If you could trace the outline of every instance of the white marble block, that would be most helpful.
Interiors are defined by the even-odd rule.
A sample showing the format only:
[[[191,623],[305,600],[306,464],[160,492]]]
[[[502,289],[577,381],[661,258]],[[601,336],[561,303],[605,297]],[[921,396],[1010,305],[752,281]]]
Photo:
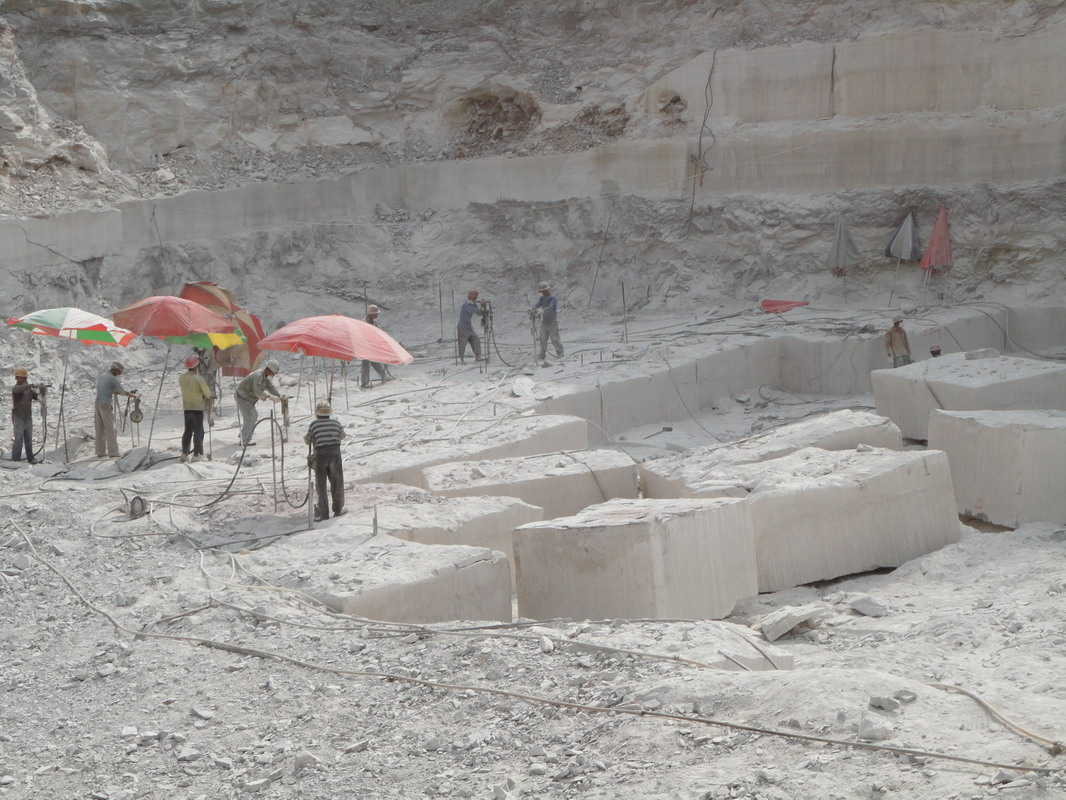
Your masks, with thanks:
[[[461,459],[488,459],[531,455],[571,449],[583,449],[589,447],[589,429],[587,421],[577,417],[561,415],[534,415],[505,419],[474,436],[466,435],[458,436],[444,449],[439,441],[415,442],[399,451],[389,449],[364,458],[355,455],[344,463],[346,476],[361,483],[401,483],[426,489],[423,470],[428,467]]]
[[[560,452],[531,457],[457,462],[430,467],[425,470],[426,489],[444,496],[511,496],[544,509],[544,518],[569,516],[588,506],[615,498],[636,498],[638,491],[638,471],[636,463],[627,453],[614,450],[593,450],[573,452]]]
[[[929,422],[929,446],[945,452],[949,461],[958,509],[962,515],[1010,527],[1037,521],[1066,522],[1066,411],[1019,410],[1015,411],[935,411]]]
[[[959,353],[923,360],[901,368],[875,371],[871,374],[877,411],[897,424],[906,438],[927,440],[930,414],[935,410],[961,410],[1066,409],[1066,365],[1015,356],[1002,356],[990,350],[968,353]]]
[[[897,451],[882,449],[859,451],[827,451],[810,447],[772,461],[722,468],[692,489],[700,497],[746,497],[751,509],[760,592],[776,591],[807,583],[885,567],[895,567],[960,539],[960,527],[946,454],[938,451]]]
[[[720,466],[765,461],[783,456],[805,447],[816,447],[827,450],[852,449],[860,444],[899,450],[903,448],[900,429],[890,420],[869,412],[848,410],[839,410],[795,423],[788,424],[734,443],[708,445],[674,456],[647,461],[640,465],[641,486],[644,497],[692,497],[688,486],[700,480]]]
[[[756,593],[756,572],[750,514],[745,500],[615,500],[585,509],[576,516],[523,525],[514,532],[516,578],[519,612],[524,616],[540,619],[561,616],[576,618],[722,618],[731,612],[737,600]]]
[[[502,553],[479,547],[417,544],[385,535],[368,535],[367,525],[342,517],[310,533],[286,538],[247,556],[256,572],[268,576],[271,583],[309,594],[338,612],[379,620],[415,623],[426,623],[456,620],[511,621],[511,568]]]

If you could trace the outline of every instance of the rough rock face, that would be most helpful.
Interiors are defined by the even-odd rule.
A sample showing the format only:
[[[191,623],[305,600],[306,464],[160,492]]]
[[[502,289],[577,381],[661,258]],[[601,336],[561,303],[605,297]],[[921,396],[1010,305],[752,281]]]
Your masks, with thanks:
[[[799,2],[780,0],[714,6],[678,0],[623,4],[569,0],[531,4],[461,0],[337,3],[321,0],[73,1],[8,0],[0,61],[0,199],[9,211],[24,216],[80,207],[112,208],[124,197],[148,198],[240,186],[303,180],[329,182],[350,171],[499,155],[522,157],[581,152],[613,142],[688,141],[696,166],[683,192],[623,192],[609,179],[586,193],[560,192],[544,202],[482,202],[460,195],[480,168],[459,179],[455,204],[412,206],[383,194],[343,224],[264,224],[252,233],[236,229],[206,238],[152,236],[153,243],[100,249],[89,258],[55,256],[54,269],[76,273],[51,286],[43,276],[10,275],[4,287],[17,302],[48,303],[73,284],[91,295],[153,281],[152,289],[175,288],[185,279],[217,279],[267,300],[273,285],[345,301],[370,291],[378,301],[437,301],[438,284],[472,277],[491,291],[553,279],[575,308],[618,310],[624,284],[627,309],[693,307],[778,294],[815,300],[886,303],[890,294],[904,302],[1039,299],[1061,281],[1066,203],[1061,165],[1052,163],[1041,179],[979,180],[960,167],[924,184],[864,184],[802,189],[769,183],[757,190],[715,192],[718,176],[744,168],[763,180],[779,153],[773,147],[746,166],[729,163],[708,172],[708,149],[725,133],[738,146],[759,129],[729,116],[732,101],[718,95],[712,120],[703,120],[701,89],[665,96],[651,89],[696,60],[729,50],[717,69],[773,48],[817,49],[818,43],[855,44],[909,31],[978,32],[1004,44],[1063,29],[1066,3]],[[804,152],[810,135],[827,146],[856,128],[889,137],[927,139],[956,125],[994,132],[1029,113],[976,109],[870,115],[851,126],[774,119],[771,134],[782,138],[781,152]],[[941,202],[949,205],[957,268],[924,291],[918,270],[904,265],[899,281],[879,250],[901,214],[913,208],[924,237]],[[864,256],[842,283],[823,266],[835,213],[844,213]],[[655,93],[651,114],[637,113],[644,92]],[[1038,111],[1056,125],[1061,105]],[[536,162],[530,162],[528,180],[540,178]]]

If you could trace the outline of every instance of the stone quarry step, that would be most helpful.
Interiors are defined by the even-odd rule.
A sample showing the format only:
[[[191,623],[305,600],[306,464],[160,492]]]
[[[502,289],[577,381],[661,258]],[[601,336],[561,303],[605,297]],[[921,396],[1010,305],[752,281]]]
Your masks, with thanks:
[[[365,483],[401,483],[426,489],[423,472],[425,468],[461,459],[474,460],[533,455],[569,449],[586,449],[590,444],[588,423],[579,417],[555,414],[544,415],[516,417],[501,421],[479,435],[458,437],[446,447],[442,447],[440,441],[423,444],[413,443],[402,451],[388,450],[361,461],[357,460],[346,465],[346,477]]]
[[[502,553],[478,547],[417,544],[385,535],[373,536],[366,525],[346,515],[326,524],[310,533],[293,536],[246,556],[254,570],[279,586],[290,587],[312,596],[339,612],[380,620],[414,623],[428,623],[455,620],[511,621],[511,577],[509,564]]]
[[[945,452],[949,461],[958,509],[963,515],[1010,527],[1036,521],[1066,522],[1066,439],[1066,412],[1050,410],[987,410],[983,411],[935,411],[929,421],[929,446]]]
[[[829,579],[882,567],[894,567],[960,539],[960,529],[947,456],[939,451],[896,451],[863,447],[853,451],[827,451],[810,447],[767,462],[721,468],[691,488],[700,497],[744,496],[750,504],[760,592],[777,591],[813,581]]]
[[[750,512],[746,501],[733,499],[691,500],[633,500],[617,499],[585,509],[575,516],[523,525],[514,532],[516,578],[519,612],[524,616],[540,619],[561,616],[580,618],[722,618],[730,613],[738,599],[756,593],[756,572]]]
[[[852,449],[861,444],[898,450],[902,449],[902,436],[897,426],[887,418],[863,411],[840,410],[777,428],[734,443],[708,445],[677,455],[645,462],[640,465],[641,488],[644,497],[691,497],[690,485],[699,481],[716,468],[731,464],[742,464],[765,461],[783,456],[805,447],[816,447],[827,450]]]
[[[531,457],[459,462],[430,467],[424,471],[428,490],[446,496],[480,495],[517,497],[530,504],[543,508],[545,518],[569,516],[588,506],[615,498],[636,498],[638,491],[637,465],[628,454],[614,450],[585,450],[560,452]]]
[[[992,349],[952,354],[922,361],[897,369],[873,371],[872,378],[877,411],[897,424],[905,437],[918,440],[927,440],[930,414],[935,410],[961,410],[1066,409],[1066,365],[1013,356],[1002,356]]]

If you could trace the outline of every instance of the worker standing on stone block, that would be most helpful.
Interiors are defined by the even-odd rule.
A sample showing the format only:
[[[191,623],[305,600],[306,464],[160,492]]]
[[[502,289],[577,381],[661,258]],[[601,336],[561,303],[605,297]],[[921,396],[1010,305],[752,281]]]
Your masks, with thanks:
[[[235,401],[242,420],[240,443],[246,447],[256,444],[252,439],[258,415],[255,403],[268,397],[273,402],[279,402],[282,397],[270,379],[278,374],[280,366],[276,360],[270,359],[262,369],[251,373],[240,382],[235,393]]]
[[[912,363],[911,353],[906,332],[902,326],[903,316],[896,316],[893,320],[893,325],[886,334],[884,338],[886,353],[893,361],[893,368],[901,367]]]
[[[186,372],[179,376],[178,380],[183,406],[184,429],[181,440],[181,462],[198,461],[204,457],[204,411],[207,403],[213,400],[211,390],[199,371],[201,360],[198,355],[190,355],[184,361]]]
[[[307,433],[304,438],[306,443],[313,445],[317,495],[317,506],[315,510],[315,521],[321,521],[329,518],[330,500],[326,492],[326,484],[328,479],[334,517],[344,514],[344,482],[340,443],[346,434],[340,422],[331,417],[332,410],[329,402],[323,401],[316,406],[316,419],[311,422]]]
[[[38,400],[38,394],[28,382],[28,371],[21,367],[14,370],[15,384],[12,388],[12,420],[14,435],[12,450],[12,461],[21,461],[22,451],[25,446],[27,461],[31,464],[35,463],[32,439],[32,402]]]
[[[457,326],[457,339],[458,355],[460,362],[465,364],[465,354],[468,341],[477,361],[482,361],[480,338],[473,329],[472,318],[475,313],[480,317],[482,313],[477,302],[479,295],[478,290],[469,290],[467,300],[461,305]]]
[[[548,339],[550,338],[558,358],[563,358],[563,348],[560,337],[557,316],[557,298],[552,294],[550,283],[541,281],[538,288],[540,295],[531,310],[531,314],[535,316],[539,315],[539,341],[538,360],[543,361],[546,357]]]
[[[371,387],[370,370],[371,365],[377,373],[383,383],[392,380],[386,368],[383,364],[364,359],[361,363],[361,372],[360,387],[366,389]],[[377,320],[380,310],[378,306],[373,304],[368,307],[366,316],[364,321],[376,327],[378,326]]]

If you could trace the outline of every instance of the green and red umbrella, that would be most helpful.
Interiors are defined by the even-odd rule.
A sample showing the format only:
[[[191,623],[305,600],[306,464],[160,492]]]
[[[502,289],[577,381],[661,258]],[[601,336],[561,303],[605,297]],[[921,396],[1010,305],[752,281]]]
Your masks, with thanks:
[[[115,347],[125,347],[137,336],[134,332],[117,326],[110,320],[98,315],[73,307],[62,307],[36,311],[20,317],[10,317],[7,321],[7,325],[28,330],[37,335],[53,336],[81,342],[85,344],[96,344]]]

